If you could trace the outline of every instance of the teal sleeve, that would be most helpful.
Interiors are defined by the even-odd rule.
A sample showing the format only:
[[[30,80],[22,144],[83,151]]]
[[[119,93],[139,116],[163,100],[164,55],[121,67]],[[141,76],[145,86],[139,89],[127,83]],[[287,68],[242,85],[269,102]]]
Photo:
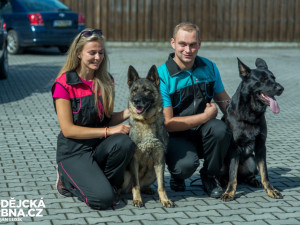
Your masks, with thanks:
[[[162,105],[163,107],[167,107],[172,106],[172,104],[169,93],[168,89],[166,85],[162,80],[160,83],[160,89],[162,100]]]

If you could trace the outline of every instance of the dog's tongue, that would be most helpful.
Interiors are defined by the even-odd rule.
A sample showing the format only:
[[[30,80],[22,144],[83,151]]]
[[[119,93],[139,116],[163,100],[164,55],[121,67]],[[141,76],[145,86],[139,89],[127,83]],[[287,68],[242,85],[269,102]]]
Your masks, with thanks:
[[[142,107],[136,107],[136,112],[137,114],[141,114],[142,113],[144,108]]]
[[[280,109],[276,100],[274,99],[276,98],[269,97],[267,96],[270,102],[270,107],[272,112],[276,114],[278,114],[280,111]]]

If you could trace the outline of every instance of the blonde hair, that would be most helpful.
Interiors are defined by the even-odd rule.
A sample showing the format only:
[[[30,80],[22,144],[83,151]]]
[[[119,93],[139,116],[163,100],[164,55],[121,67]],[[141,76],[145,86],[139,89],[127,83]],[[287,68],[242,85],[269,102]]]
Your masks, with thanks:
[[[197,36],[197,40],[200,41],[200,30],[198,26],[197,25],[190,22],[183,22],[181,23],[176,26],[175,27],[173,31],[173,38],[176,39],[177,32],[181,29],[185,31],[192,32],[192,31],[196,31]]]
[[[111,77],[107,71],[109,61],[108,56],[106,50],[104,50],[104,57],[97,71],[95,71],[94,76],[93,88],[94,94],[95,106],[97,109],[99,117],[102,118],[103,116],[100,112],[99,108],[98,93],[101,93],[102,98],[103,102],[104,114],[108,117],[110,117],[113,111],[114,103],[114,85]],[[81,31],[74,39],[68,51],[67,59],[65,63],[59,72],[58,77],[65,73],[69,71],[75,71],[80,65],[80,60],[78,56],[81,52],[84,46],[88,42],[97,41],[105,45],[105,39],[103,35],[99,35],[94,33],[88,37],[83,36]],[[94,29],[92,29],[88,28],[83,31],[90,31]]]

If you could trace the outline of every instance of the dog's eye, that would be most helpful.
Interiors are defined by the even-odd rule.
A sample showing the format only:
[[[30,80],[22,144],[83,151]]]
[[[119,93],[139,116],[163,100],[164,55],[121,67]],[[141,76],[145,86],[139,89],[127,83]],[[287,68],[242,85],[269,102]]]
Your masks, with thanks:
[[[144,91],[147,92],[152,92],[152,90],[147,88],[146,87]]]
[[[136,92],[138,89],[139,88],[135,87],[131,90],[134,92]]]
[[[263,74],[262,81],[266,81],[270,80],[270,76],[266,75],[268,74]]]

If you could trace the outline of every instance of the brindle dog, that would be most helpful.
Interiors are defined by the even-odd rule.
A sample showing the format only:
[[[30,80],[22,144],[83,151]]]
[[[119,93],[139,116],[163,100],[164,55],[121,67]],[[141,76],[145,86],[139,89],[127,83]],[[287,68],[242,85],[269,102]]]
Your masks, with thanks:
[[[130,137],[136,145],[135,153],[131,162],[129,170],[125,174],[125,181],[123,187],[123,191],[128,192],[132,189],[133,199],[133,205],[139,207],[144,206],[140,192],[153,194],[153,189],[149,187],[152,184],[157,180],[158,190],[158,194],[161,202],[164,207],[174,207],[174,203],[168,199],[164,185],[164,178],[165,160],[164,156],[168,140],[168,135],[164,123],[164,119],[162,109],[162,103],[159,88],[160,82],[156,66],[154,64],[150,69],[146,78],[140,78],[138,74],[134,68],[131,65],[128,70],[128,82],[130,95],[129,100],[129,108],[131,115],[129,121],[131,126],[129,135]]]
[[[234,94],[223,118],[225,122],[231,129],[233,133],[233,144],[229,152],[227,166],[229,166],[229,180],[227,188],[221,199],[225,201],[229,201],[233,200],[236,192],[237,180],[238,176],[242,178],[249,184],[255,187],[260,187],[260,182],[255,178],[257,167],[260,173],[262,185],[270,197],[278,199],[282,198],[281,193],[272,186],[269,180],[268,176],[266,158],[266,148],[267,128],[265,118],[265,111],[269,105],[273,113],[279,113],[279,108],[274,96],[280,96],[285,88],[275,81],[275,77],[268,67],[264,59],[256,58],[256,69],[251,69],[238,59],[239,74],[242,80],[235,94]]]

